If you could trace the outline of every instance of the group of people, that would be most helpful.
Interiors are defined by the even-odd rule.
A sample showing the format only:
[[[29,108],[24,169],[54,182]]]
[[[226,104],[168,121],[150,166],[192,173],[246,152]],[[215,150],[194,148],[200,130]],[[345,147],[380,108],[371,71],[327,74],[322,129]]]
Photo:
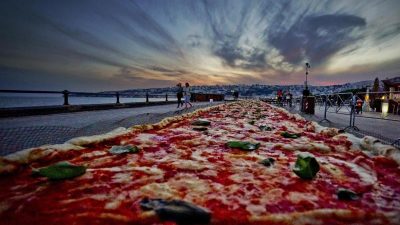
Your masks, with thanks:
[[[185,103],[185,108],[192,107],[192,105],[190,102],[191,95],[190,91],[190,86],[188,82],[186,82],[185,85],[185,87],[182,87],[182,84],[180,83],[177,84],[178,89],[177,90],[177,96],[178,104],[177,108],[182,107]],[[184,98],[184,101],[182,101],[182,98]]]
[[[278,90],[277,93],[277,101],[278,105],[283,105],[285,104],[289,106],[290,107],[292,107],[292,102],[293,96],[289,91],[285,92],[281,91],[283,90]]]

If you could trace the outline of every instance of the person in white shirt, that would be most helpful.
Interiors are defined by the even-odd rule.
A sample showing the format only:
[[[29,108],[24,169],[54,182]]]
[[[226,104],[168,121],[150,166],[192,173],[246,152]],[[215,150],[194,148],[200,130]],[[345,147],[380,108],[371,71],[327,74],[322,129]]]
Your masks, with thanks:
[[[183,92],[184,90],[184,96],[185,108],[187,108],[189,104],[191,106],[188,107],[193,107],[192,106],[192,103],[191,105],[190,100],[191,95],[190,93],[191,89],[190,91],[190,87],[189,83],[185,83],[185,86]]]

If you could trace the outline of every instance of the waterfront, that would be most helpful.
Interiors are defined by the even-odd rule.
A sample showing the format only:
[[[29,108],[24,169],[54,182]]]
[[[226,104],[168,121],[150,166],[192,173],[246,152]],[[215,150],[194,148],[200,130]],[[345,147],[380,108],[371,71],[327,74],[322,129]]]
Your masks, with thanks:
[[[28,107],[37,106],[48,106],[63,105],[63,96],[60,94],[32,94],[28,95],[18,94],[9,94],[7,95],[0,95],[0,108]],[[116,103],[116,97],[91,97],[69,96],[69,104],[74,105],[97,104]],[[147,98],[141,97],[132,97],[128,98],[124,97],[120,97],[120,103],[145,102]],[[150,96],[149,100],[150,102],[161,101],[165,101],[165,97],[163,98],[151,98]],[[176,101],[176,98],[173,98],[173,96],[168,96],[168,100],[172,101]]]

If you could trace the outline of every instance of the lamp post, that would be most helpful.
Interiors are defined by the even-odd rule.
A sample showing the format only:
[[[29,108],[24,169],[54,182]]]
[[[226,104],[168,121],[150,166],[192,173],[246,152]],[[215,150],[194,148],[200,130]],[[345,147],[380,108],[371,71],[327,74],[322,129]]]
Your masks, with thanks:
[[[301,111],[306,113],[309,114],[314,114],[315,100],[315,98],[311,96],[310,97],[310,92],[308,88],[308,76],[310,65],[308,62],[306,63],[305,64],[306,69],[305,76],[306,74],[305,87],[303,91],[302,104],[302,106]]]
[[[307,62],[306,64],[305,62],[306,69],[306,73],[304,74],[306,74],[305,89],[308,90],[308,69],[310,68],[310,64]]]
[[[308,62],[306,63],[305,64],[306,70],[305,74],[306,76],[305,85],[305,89],[303,91],[303,96],[308,96],[310,95],[310,91],[308,89],[308,76],[310,65]]]

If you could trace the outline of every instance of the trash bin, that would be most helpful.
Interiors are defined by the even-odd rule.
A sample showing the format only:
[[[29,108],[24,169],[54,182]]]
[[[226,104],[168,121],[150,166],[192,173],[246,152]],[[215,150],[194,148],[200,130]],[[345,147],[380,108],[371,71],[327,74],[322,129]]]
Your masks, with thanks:
[[[313,96],[303,96],[302,99],[302,109],[301,111],[307,114],[312,114],[312,116],[315,112],[315,97]]]

